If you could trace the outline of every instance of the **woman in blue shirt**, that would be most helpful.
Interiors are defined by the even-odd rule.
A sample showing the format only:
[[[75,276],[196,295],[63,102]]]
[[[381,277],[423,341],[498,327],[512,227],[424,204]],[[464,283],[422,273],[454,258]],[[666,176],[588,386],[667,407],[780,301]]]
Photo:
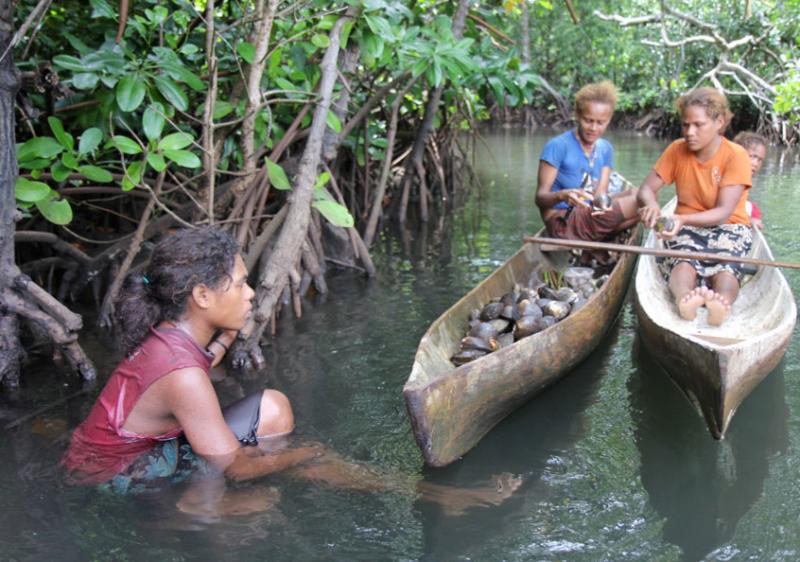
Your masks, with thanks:
[[[602,137],[612,117],[616,102],[616,89],[609,80],[584,86],[577,94],[575,100],[576,129],[568,131],[549,140],[541,153],[538,174],[538,186],[535,200],[550,236],[561,238],[601,241],[613,238],[617,233],[634,224],[638,219],[635,192],[630,191],[612,195],[611,207],[601,210],[592,207],[592,200],[595,196],[608,193],[609,179],[613,165],[613,146]]]

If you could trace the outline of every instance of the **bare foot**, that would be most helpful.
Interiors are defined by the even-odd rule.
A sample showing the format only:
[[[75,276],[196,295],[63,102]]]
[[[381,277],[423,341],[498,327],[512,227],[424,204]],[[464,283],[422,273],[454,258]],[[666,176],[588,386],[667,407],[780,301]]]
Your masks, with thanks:
[[[707,320],[709,325],[718,326],[722,324],[730,313],[731,307],[730,303],[721,295],[709,289],[706,295],[705,305],[708,310],[708,316]]]
[[[704,287],[698,287],[683,296],[677,303],[679,314],[684,320],[694,320],[696,317],[698,308],[707,302],[707,297],[708,289]]]

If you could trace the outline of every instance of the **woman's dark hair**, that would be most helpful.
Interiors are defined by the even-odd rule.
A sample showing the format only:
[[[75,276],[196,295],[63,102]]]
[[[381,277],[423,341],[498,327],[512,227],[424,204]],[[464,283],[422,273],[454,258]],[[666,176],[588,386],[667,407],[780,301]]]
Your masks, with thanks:
[[[218,289],[230,282],[236,256],[239,252],[238,243],[230,234],[210,227],[181,230],[160,240],[154,249],[149,262],[142,273],[129,274],[126,278],[115,306],[115,317],[119,343],[125,354],[132,352],[146,336],[150,327],[164,320],[177,320],[186,308],[187,300],[195,286],[202,284],[212,289]]]

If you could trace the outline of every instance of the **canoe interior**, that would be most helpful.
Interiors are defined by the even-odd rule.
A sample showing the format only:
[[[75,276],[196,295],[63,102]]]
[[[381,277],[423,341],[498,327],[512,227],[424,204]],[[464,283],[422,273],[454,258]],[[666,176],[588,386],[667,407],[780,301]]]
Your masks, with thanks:
[[[489,302],[512,290],[516,286],[527,286],[533,272],[558,269],[556,261],[540,251],[538,245],[526,244],[504,264],[433,322],[420,341],[411,374],[406,384],[406,388],[426,385],[435,379],[455,369],[450,357],[458,351],[461,339],[465,336],[468,329],[469,313],[476,308],[481,308]],[[555,254],[566,254],[566,252],[558,252]]]
[[[674,381],[696,406],[705,419],[711,434],[718,439],[723,437],[737,408],[757,384],[773,370],[783,355],[793,333],[796,321],[796,305],[790,288],[779,268],[761,266],[754,275],[746,277],[728,319],[720,326],[708,326],[706,308],[700,307],[696,320],[686,321],[679,316],[666,282],[657,267],[654,256],[643,256],[639,261],[635,284],[641,333],[644,341]],[[756,229],[750,257],[772,260],[773,256],[762,233]],[[645,242],[645,247],[664,247],[651,231]],[[676,203],[674,199],[664,207],[664,214],[672,214]]]
[[[716,347],[734,346],[745,341],[752,343],[753,338],[768,337],[769,333],[788,323],[793,325],[796,312],[793,295],[779,268],[762,266],[754,276],[746,278],[737,299],[733,304],[730,318],[719,327],[709,326],[706,320],[706,309],[701,307],[695,320],[688,321],[681,318],[673,301],[666,282],[658,270],[655,256],[641,256],[638,266],[640,272],[636,279],[637,294],[645,295],[642,305],[649,317],[654,320],[664,329],[680,334],[684,337],[696,340],[699,344]],[[773,256],[761,232],[755,229],[754,243],[749,257],[773,260]],[[646,239],[645,247],[663,248],[663,244],[651,231]],[[675,204],[674,200],[664,207],[664,214],[671,214]]]

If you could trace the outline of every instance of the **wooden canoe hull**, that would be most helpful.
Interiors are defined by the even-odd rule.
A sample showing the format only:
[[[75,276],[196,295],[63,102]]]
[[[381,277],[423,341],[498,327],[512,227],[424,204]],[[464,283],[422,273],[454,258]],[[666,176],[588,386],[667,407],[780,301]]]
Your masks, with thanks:
[[[762,267],[742,288],[730,316],[721,327],[709,327],[702,316],[693,321],[680,320],[665,282],[658,271],[653,256],[641,256],[636,276],[636,306],[642,340],[673,380],[702,414],[713,437],[717,439],[723,438],[738,407],[749,394],[779,363],[792,337],[796,321],[796,306],[788,284],[778,268]],[[763,234],[755,232],[752,256],[764,259],[773,259]],[[644,244],[651,248],[656,242],[652,232]]]
[[[487,432],[511,412],[537,393],[563,376],[594,350],[615,319],[623,302],[637,257],[631,253],[623,255],[608,280],[582,308],[548,329],[455,369],[449,359],[458,349],[459,341],[466,331],[470,311],[512,290],[516,284],[525,286],[533,270],[556,268],[552,261],[534,245],[526,244],[504,264],[435,321],[421,340],[410,377],[403,390],[415,437],[427,464],[438,467],[451,463],[473,448]],[[637,243],[640,235],[638,228],[630,243]]]

